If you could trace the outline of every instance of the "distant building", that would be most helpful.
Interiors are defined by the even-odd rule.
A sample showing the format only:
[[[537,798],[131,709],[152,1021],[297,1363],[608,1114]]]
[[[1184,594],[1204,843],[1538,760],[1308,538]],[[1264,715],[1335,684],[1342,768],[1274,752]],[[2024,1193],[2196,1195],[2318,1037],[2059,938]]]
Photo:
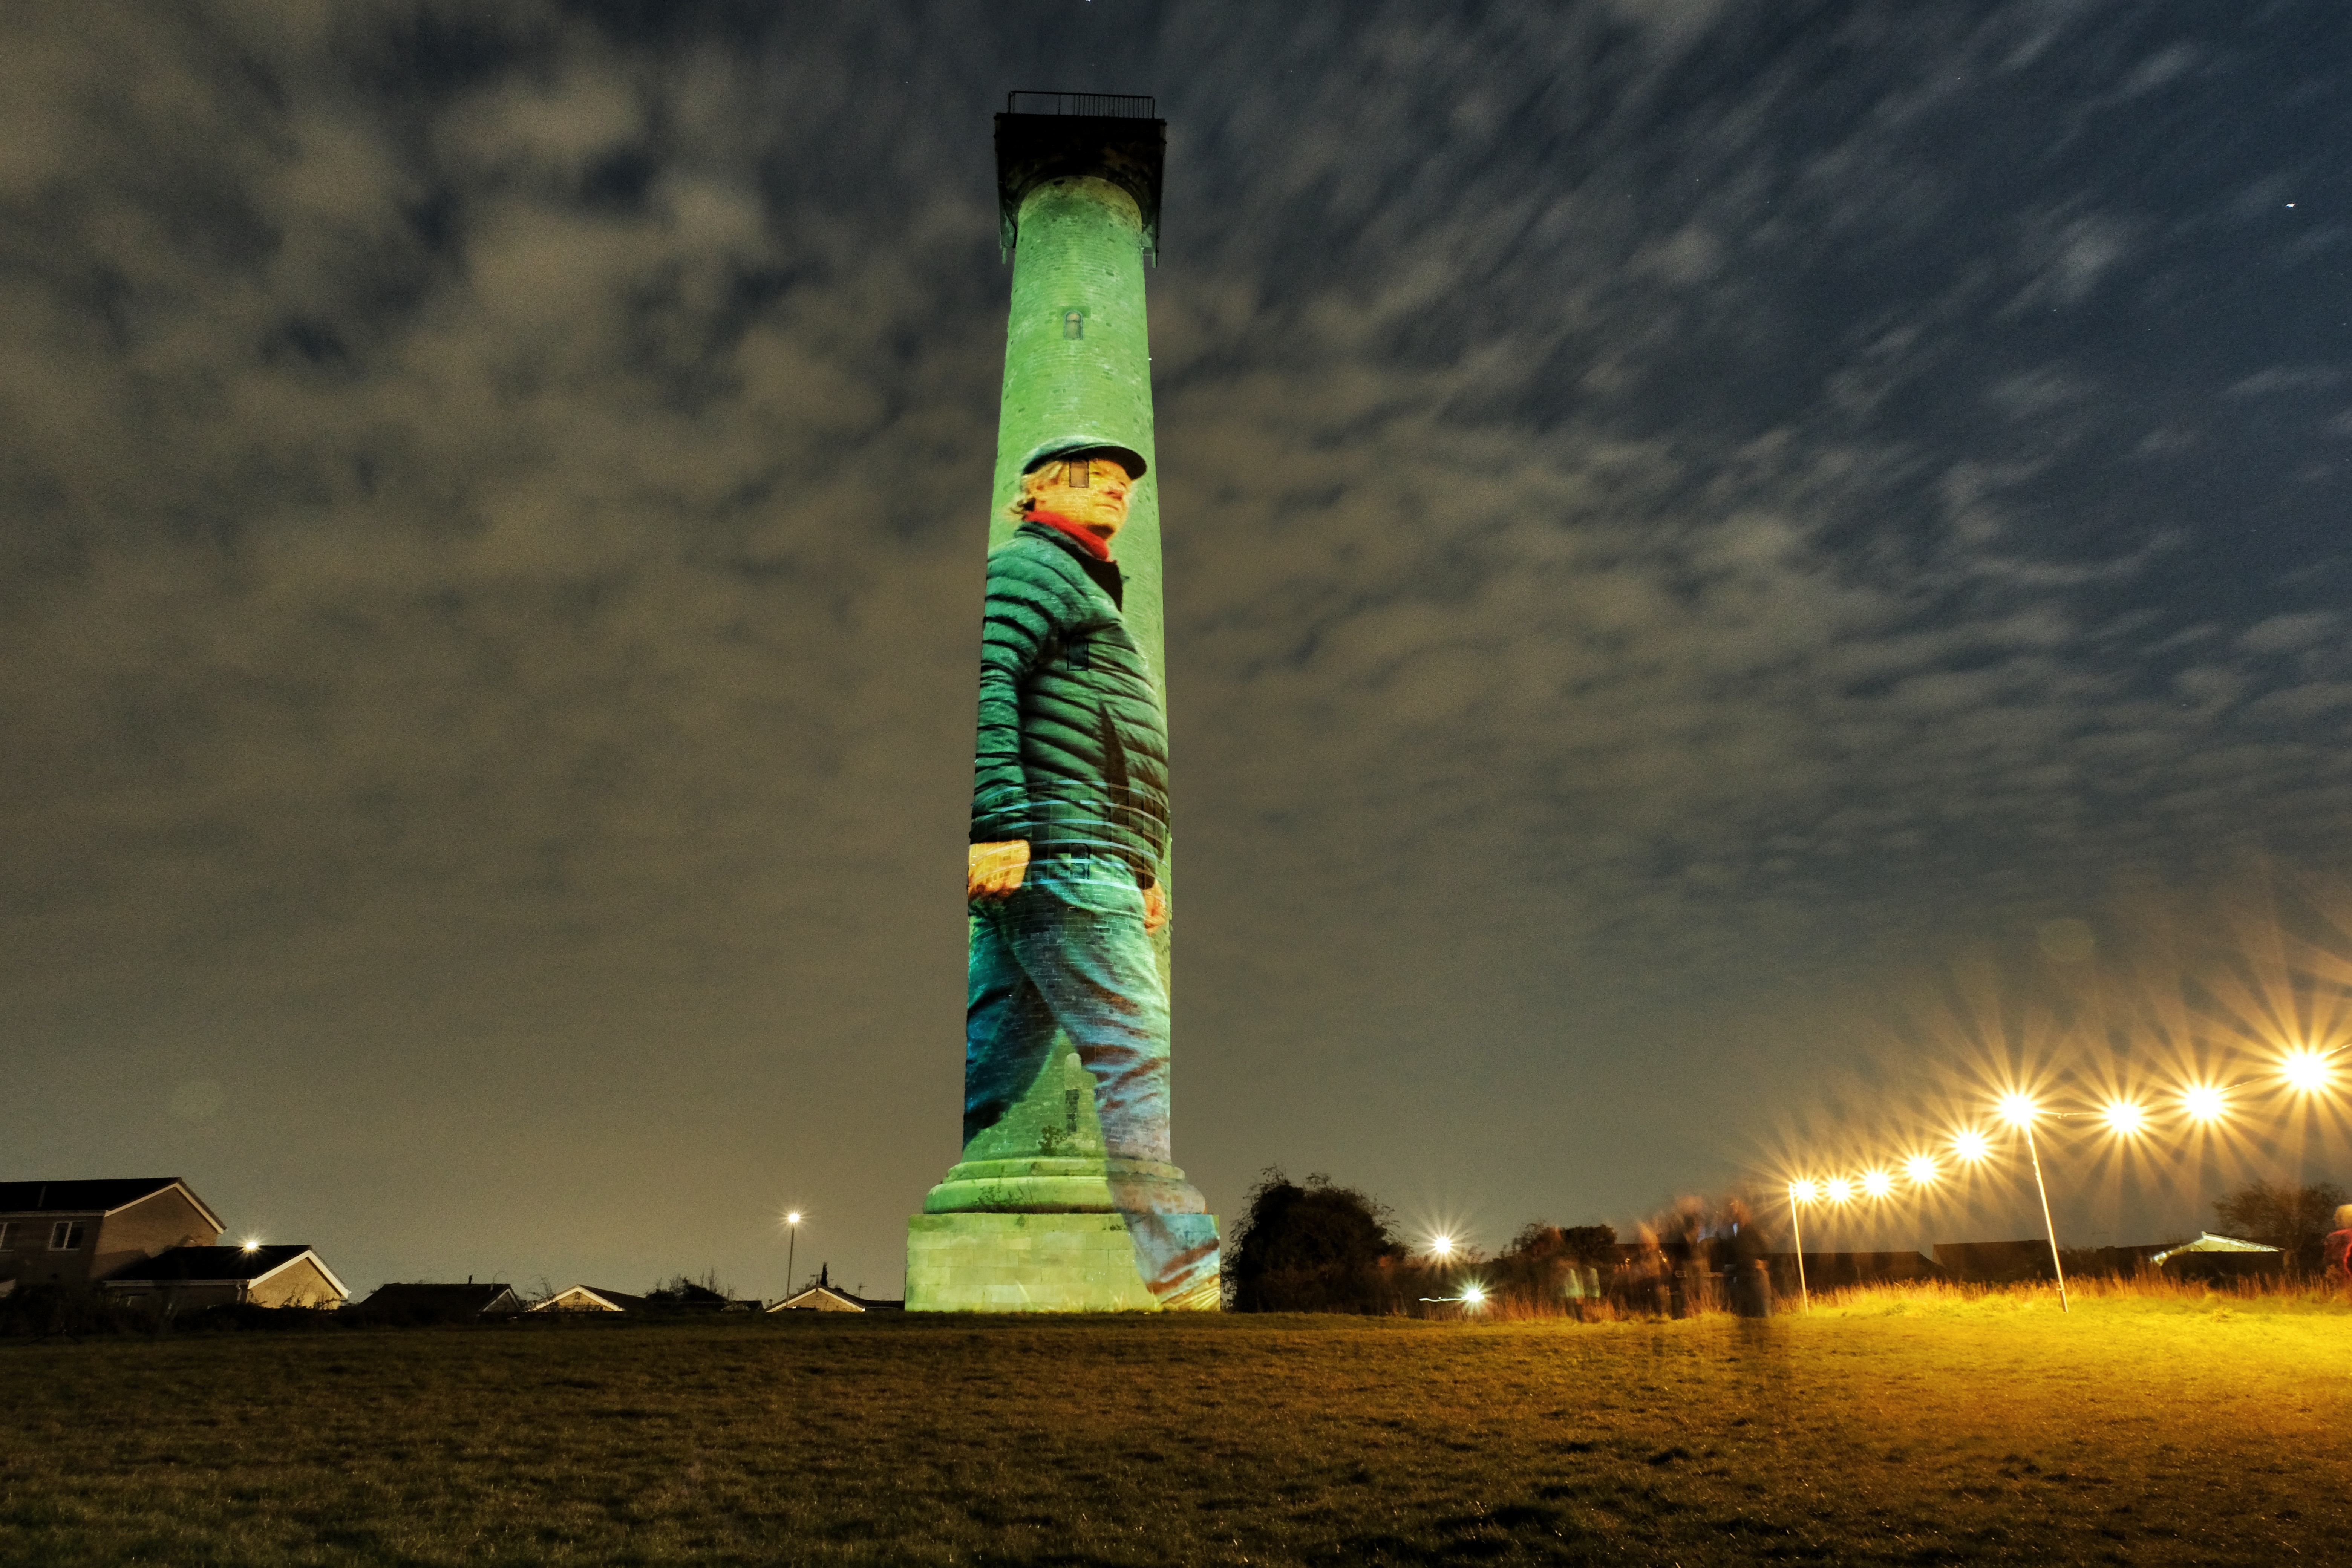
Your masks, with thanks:
[[[2063,1261],[2069,1279],[2078,1277],[2137,1278],[2155,1267],[2159,1257],[2181,1245],[2179,1241],[2102,1247],[2089,1249],[2063,1249]]]
[[[529,1310],[535,1312],[559,1312],[616,1313],[646,1310],[646,1303],[643,1297],[609,1289],[576,1284],[530,1307]]]
[[[1830,1251],[1803,1253],[1803,1282],[1811,1289],[1866,1284],[1941,1279],[1947,1270],[1916,1249],[1898,1251]],[[1793,1253],[1770,1254],[1773,1279],[1783,1290],[1795,1288],[1799,1278]]]
[[[182,1310],[236,1302],[268,1307],[340,1308],[348,1299],[349,1291],[310,1247],[299,1245],[240,1247],[205,1246],[177,1247],[119,1270],[101,1283],[109,1295],[129,1300],[144,1300]]]
[[[2285,1257],[2278,1247],[2202,1232],[2197,1240],[2172,1247],[2151,1259],[2167,1277],[2208,1283],[2223,1282],[2253,1276],[2284,1274]]]
[[[211,1247],[225,1230],[220,1218],[178,1177],[47,1181],[0,1182],[0,1280],[78,1287],[103,1281],[175,1247]]]
[[[819,1282],[809,1289],[778,1302],[767,1309],[771,1313],[787,1310],[810,1310],[841,1312],[861,1312],[876,1310],[900,1310],[905,1308],[903,1300],[867,1299],[829,1285],[829,1267],[821,1268]]]
[[[2032,1238],[2015,1241],[1934,1244],[1936,1258],[1954,1278],[1972,1282],[2013,1282],[2053,1278],[2053,1267],[2050,1245],[2046,1239]]]
[[[390,1324],[416,1325],[468,1322],[522,1312],[526,1307],[510,1286],[501,1283],[386,1283],[351,1310],[366,1320]]]
[[[2160,1266],[2172,1257],[2182,1254],[2198,1254],[2281,1255],[2281,1247],[2209,1233],[2201,1233],[2196,1240],[2175,1245],[2153,1255],[2151,1261]]]

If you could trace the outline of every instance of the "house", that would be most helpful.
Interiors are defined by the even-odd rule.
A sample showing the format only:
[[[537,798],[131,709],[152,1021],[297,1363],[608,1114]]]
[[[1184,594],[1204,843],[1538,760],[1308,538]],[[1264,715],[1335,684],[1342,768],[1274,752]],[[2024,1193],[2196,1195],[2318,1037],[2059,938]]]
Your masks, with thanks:
[[[235,1303],[271,1307],[340,1308],[350,1292],[311,1248],[299,1244],[257,1246],[178,1246],[121,1269],[101,1282],[109,1296],[131,1300],[146,1300],[180,1310]]]
[[[2247,1240],[2201,1232],[2195,1241],[2176,1245],[2153,1255],[2151,1261],[2160,1266],[2172,1257],[2181,1254],[2207,1254],[2281,1255],[2280,1247]]]
[[[2090,1249],[2065,1249],[2063,1258],[2070,1279],[2075,1278],[2136,1278],[2157,1267],[2156,1259],[2182,1245],[2179,1240],[2155,1243],[2102,1247]]]
[[[1981,1282],[2012,1282],[2053,1278],[2051,1246],[2046,1239],[2030,1238],[2017,1241],[1960,1243],[1937,1243],[1934,1249],[1937,1262],[1957,1279]]]
[[[528,1309],[534,1312],[560,1312],[617,1313],[646,1310],[646,1302],[643,1297],[609,1289],[576,1284]]]
[[[2153,1257],[2150,1261],[2168,1277],[2210,1283],[2258,1275],[2275,1275],[2284,1273],[2284,1257],[2280,1247],[2202,1232],[2196,1241],[2180,1244]]]
[[[1812,1289],[1867,1284],[1942,1279],[1946,1270],[1916,1249],[1896,1251],[1809,1251],[1802,1254],[1804,1285]],[[1793,1254],[1771,1254],[1772,1277],[1783,1290],[1794,1288],[1800,1279]]]
[[[225,1229],[220,1218],[178,1177],[79,1180],[0,1182],[0,1280],[78,1287],[101,1282],[176,1247],[211,1247]]]
[[[828,1266],[821,1268],[819,1282],[809,1289],[778,1302],[766,1310],[771,1313],[787,1310],[811,1310],[838,1312],[857,1312],[903,1310],[904,1300],[887,1300],[864,1298],[830,1285]]]
[[[510,1286],[500,1283],[476,1283],[470,1280],[463,1284],[415,1282],[384,1284],[352,1310],[367,1321],[406,1325],[440,1324],[473,1321],[519,1313],[526,1308]]]

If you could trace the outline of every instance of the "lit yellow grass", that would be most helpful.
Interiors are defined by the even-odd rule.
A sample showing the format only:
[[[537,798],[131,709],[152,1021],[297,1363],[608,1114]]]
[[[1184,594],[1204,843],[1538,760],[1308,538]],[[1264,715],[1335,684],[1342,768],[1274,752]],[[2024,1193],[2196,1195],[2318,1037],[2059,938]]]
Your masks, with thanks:
[[[51,1563],[2318,1563],[2352,1561],[2352,1313],[2311,1300],[2088,1295],[2063,1319],[2047,1293],[1972,1299],[1930,1289],[1862,1293],[1798,1320],[1579,1326],[1557,1321],[1485,1325],[1329,1319],[969,1321],[797,1318],[674,1325],[533,1324],[481,1331],[345,1332],[0,1347],[0,1562]]]

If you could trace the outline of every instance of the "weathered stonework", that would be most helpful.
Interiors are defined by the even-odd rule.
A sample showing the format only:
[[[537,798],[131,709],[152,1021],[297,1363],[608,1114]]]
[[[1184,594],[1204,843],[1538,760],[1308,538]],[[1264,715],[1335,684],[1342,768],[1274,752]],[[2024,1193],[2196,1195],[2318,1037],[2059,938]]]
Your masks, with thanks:
[[[1139,1275],[1126,1217],[1115,1213],[961,1213],[918,1215],[909,1222],[907,1301],[908,1310],[985,1311],[1158,1311],[1171,1307],[1214,1310],[1215,1300],[1163,1304],[1154,1300]],[[1215,1223],[1212,1215],[1169,1216],[1199,1230],[1203,1239],[1214,1239]]]

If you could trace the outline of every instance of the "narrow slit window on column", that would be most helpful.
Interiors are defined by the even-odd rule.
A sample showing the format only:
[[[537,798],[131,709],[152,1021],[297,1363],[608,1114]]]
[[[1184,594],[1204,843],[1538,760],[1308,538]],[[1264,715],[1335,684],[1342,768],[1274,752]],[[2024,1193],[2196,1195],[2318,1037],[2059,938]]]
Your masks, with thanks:
[[[1082,339],[1085,317],[1084,311],[1073,309],[1065,311],[1063,317],[1063,334],[1066,339]]]

